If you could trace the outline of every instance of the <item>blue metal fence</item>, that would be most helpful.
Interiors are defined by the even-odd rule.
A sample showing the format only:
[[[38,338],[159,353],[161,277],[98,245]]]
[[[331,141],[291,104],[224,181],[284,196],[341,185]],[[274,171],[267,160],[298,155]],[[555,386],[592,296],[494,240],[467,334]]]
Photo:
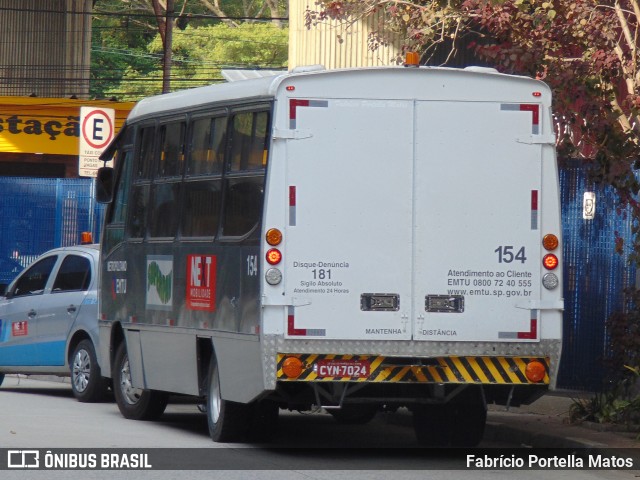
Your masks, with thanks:
[[[576,165],[561,169],[560,178],[564,250],[564,294],[565,302],[563,351],[558,382],[560,387],[593,391],[600,391],[608,375],[602,363],[608,352],[606,321],[614,311],[621,311],[625,308],[623,294],[625,288],[635,286],[636,270],[626,259],[626,255],[615,254],[615,240],[618,235],[628,243],[633,237],[629,212],[618,208],[617,197],[612,188],[595,185],[589,181],[586,169],[582,166]],[[583,220],[583,194],[588,191],[596,193],[596,214],[593,220]]]
[[[96,203],[93,196],[93,179],[53,179],[10,177],[0,177],[0,283],[7,283],[24,267],[40,254],[52,248],[79,244],[81,232],[87,231],[92,232],[95,241],[99,239],[103,209],[102,205]]]
[[[613,312],[624,308],[623,290],[635,284],[636,270],[614,251],[616,234],[629,241],[632,237],[630,220],[625,212],[617,212],[616,196],[612,189],[596,186],[588,181],[585,168],[577,164],[561,169],[560,178],[564,244],[564,294],[565,302],[563,351],[559,380],[560,388],[599,390],[606,375],[602,362],[607,353],[606,320]],[[83,231],[92,231],[95,240],[99,239],[103,208],[93,200],[93,181],[89,179],[0,178],[0,283],[6,283],[36,256],[53,247],[77,244]],[[596,216],[594,220],[584,220],[581,215],[584,191],[596,192]]]

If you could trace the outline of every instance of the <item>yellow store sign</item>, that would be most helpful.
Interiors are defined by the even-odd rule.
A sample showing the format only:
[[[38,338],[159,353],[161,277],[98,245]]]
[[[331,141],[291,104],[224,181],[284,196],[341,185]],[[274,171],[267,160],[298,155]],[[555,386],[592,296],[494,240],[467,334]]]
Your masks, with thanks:
[[[71,155],[78,155],[81,131],[80,120],[80,107],[110,108],[115,109],[116,114],[115,123],[115,132],[119,131],[126,117],[136,103],[129,102],[96,101],[55,98],[9,97],[0,97],[0,153],[33,153]]]

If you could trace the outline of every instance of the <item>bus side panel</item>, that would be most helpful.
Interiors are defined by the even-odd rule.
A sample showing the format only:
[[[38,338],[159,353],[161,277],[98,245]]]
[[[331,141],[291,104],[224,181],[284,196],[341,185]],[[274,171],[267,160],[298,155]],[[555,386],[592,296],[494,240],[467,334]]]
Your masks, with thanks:
[[[213,335],[214,352],[217,359],[224,359],[220,363],[220,375],[221,395],[223,399],[243,403],[247,403],[253,400],[264,391],[264,375],[261,356],[262,354],[260,342],[258,336],[226,334],[222,332]]]
[[[145,388],[146,384],[145,375],[143,368],[140,335],[140,331],[136,330],[125,330],[125,338],[132,385],[137,388]]]
[[[196,338],[195,334],[161,331],[141,331],[140,338],[143,365],[148,365],[152,368],[145,368],[144,383],[144,388],[148,388],[197,396],[199,392]]]

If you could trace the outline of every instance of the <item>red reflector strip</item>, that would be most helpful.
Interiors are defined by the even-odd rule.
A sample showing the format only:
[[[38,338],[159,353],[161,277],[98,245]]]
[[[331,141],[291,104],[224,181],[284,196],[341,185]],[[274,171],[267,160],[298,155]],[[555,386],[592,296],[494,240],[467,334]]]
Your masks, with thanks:
[[[517,337],[519,339],[536,339],[537,337],[537,319],[533,318],[535,319],[531,319],[530,324],[530,331],[528,332],[518,332]]]
[[[531,315],[530,326],[529,331],[523,332],[498,332],[498,338],[503,339],[512,339],[531,340],[535,340],[538,338],[537,323],[537,316],[538,318],[537,310],[532,310]]]
[[[520,104],[520,111],[528,111],[532,112],[532,134],[539,134],[539,105],[533,104]]]
[[[297,107],[328,107],[328,101],[324,100],[312,100],[294,99],[290,99],[289,110],[290,129],[296,129],[297,111]]]
[[[539,124],[540,120],[540,106],[537,104],[501,104],[501,111],[523,111],[532,113],[532,129],[531,133],[535,135],[540,134],[540,128]]]
[[[287,320],[287,327],[288,327],[287,331],[288,335],[293,336],[306,336],[306,329],[299,329],[295,328],[295,318],[293,312],[293,308],[289,308]]]
[[[287,334],[290,336],[326,336],[326,329],[301,329],[295,327],[295,320],[294,307],[289,306],[287,312]]]
[[[296,186],[289,186],[289,226],[296,226]]]
[[[531,193],[531,230],[538,230],[538,190],[532,190]]]

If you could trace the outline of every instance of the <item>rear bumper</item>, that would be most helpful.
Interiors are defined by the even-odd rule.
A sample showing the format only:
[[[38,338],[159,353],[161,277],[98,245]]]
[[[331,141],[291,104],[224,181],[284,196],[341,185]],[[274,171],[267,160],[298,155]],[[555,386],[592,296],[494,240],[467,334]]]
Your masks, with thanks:
[[[539,342],[477,342],[356,341],[292,340],[276,335],[264,335],[263,340],[263,357],[265,389],[274,390],[277,382],[302,381],[308,382],[351,381],[378,383],[472,384],[489,385],[537,385],[555,389],[562,344],[560,339],[546,339]],[[336,356],[343,358],[356,358],[365,357],[370,364],[370,373],[364,378],[325,377],[320,378],[314,369],[318,360]],[[305,369],[297,379],[288,379],[282,371],[282,362],[286,355],[298,355]],[[523,371],[531,360],[537,360],[544,365],[546,373],[540,382],[530,382]]]
[[[342,355],[277,353],[277,381],[323,382],[336,381],[387,383],[477,384],[482,385],[521,385],[526,384],[549,385],[550,379],[549,373],[550,363],[549,357],[466,356],[446,356],[426,358],[414,358],[359,355]],[[292,357],[296,358],[302,367],[299,375],[288,375],[283,365],[286,359]],[[528,378],[527,366],[535,362],[545,369],[540,379],[533,381]],[[333,368],[322,368],[329,363]]]

